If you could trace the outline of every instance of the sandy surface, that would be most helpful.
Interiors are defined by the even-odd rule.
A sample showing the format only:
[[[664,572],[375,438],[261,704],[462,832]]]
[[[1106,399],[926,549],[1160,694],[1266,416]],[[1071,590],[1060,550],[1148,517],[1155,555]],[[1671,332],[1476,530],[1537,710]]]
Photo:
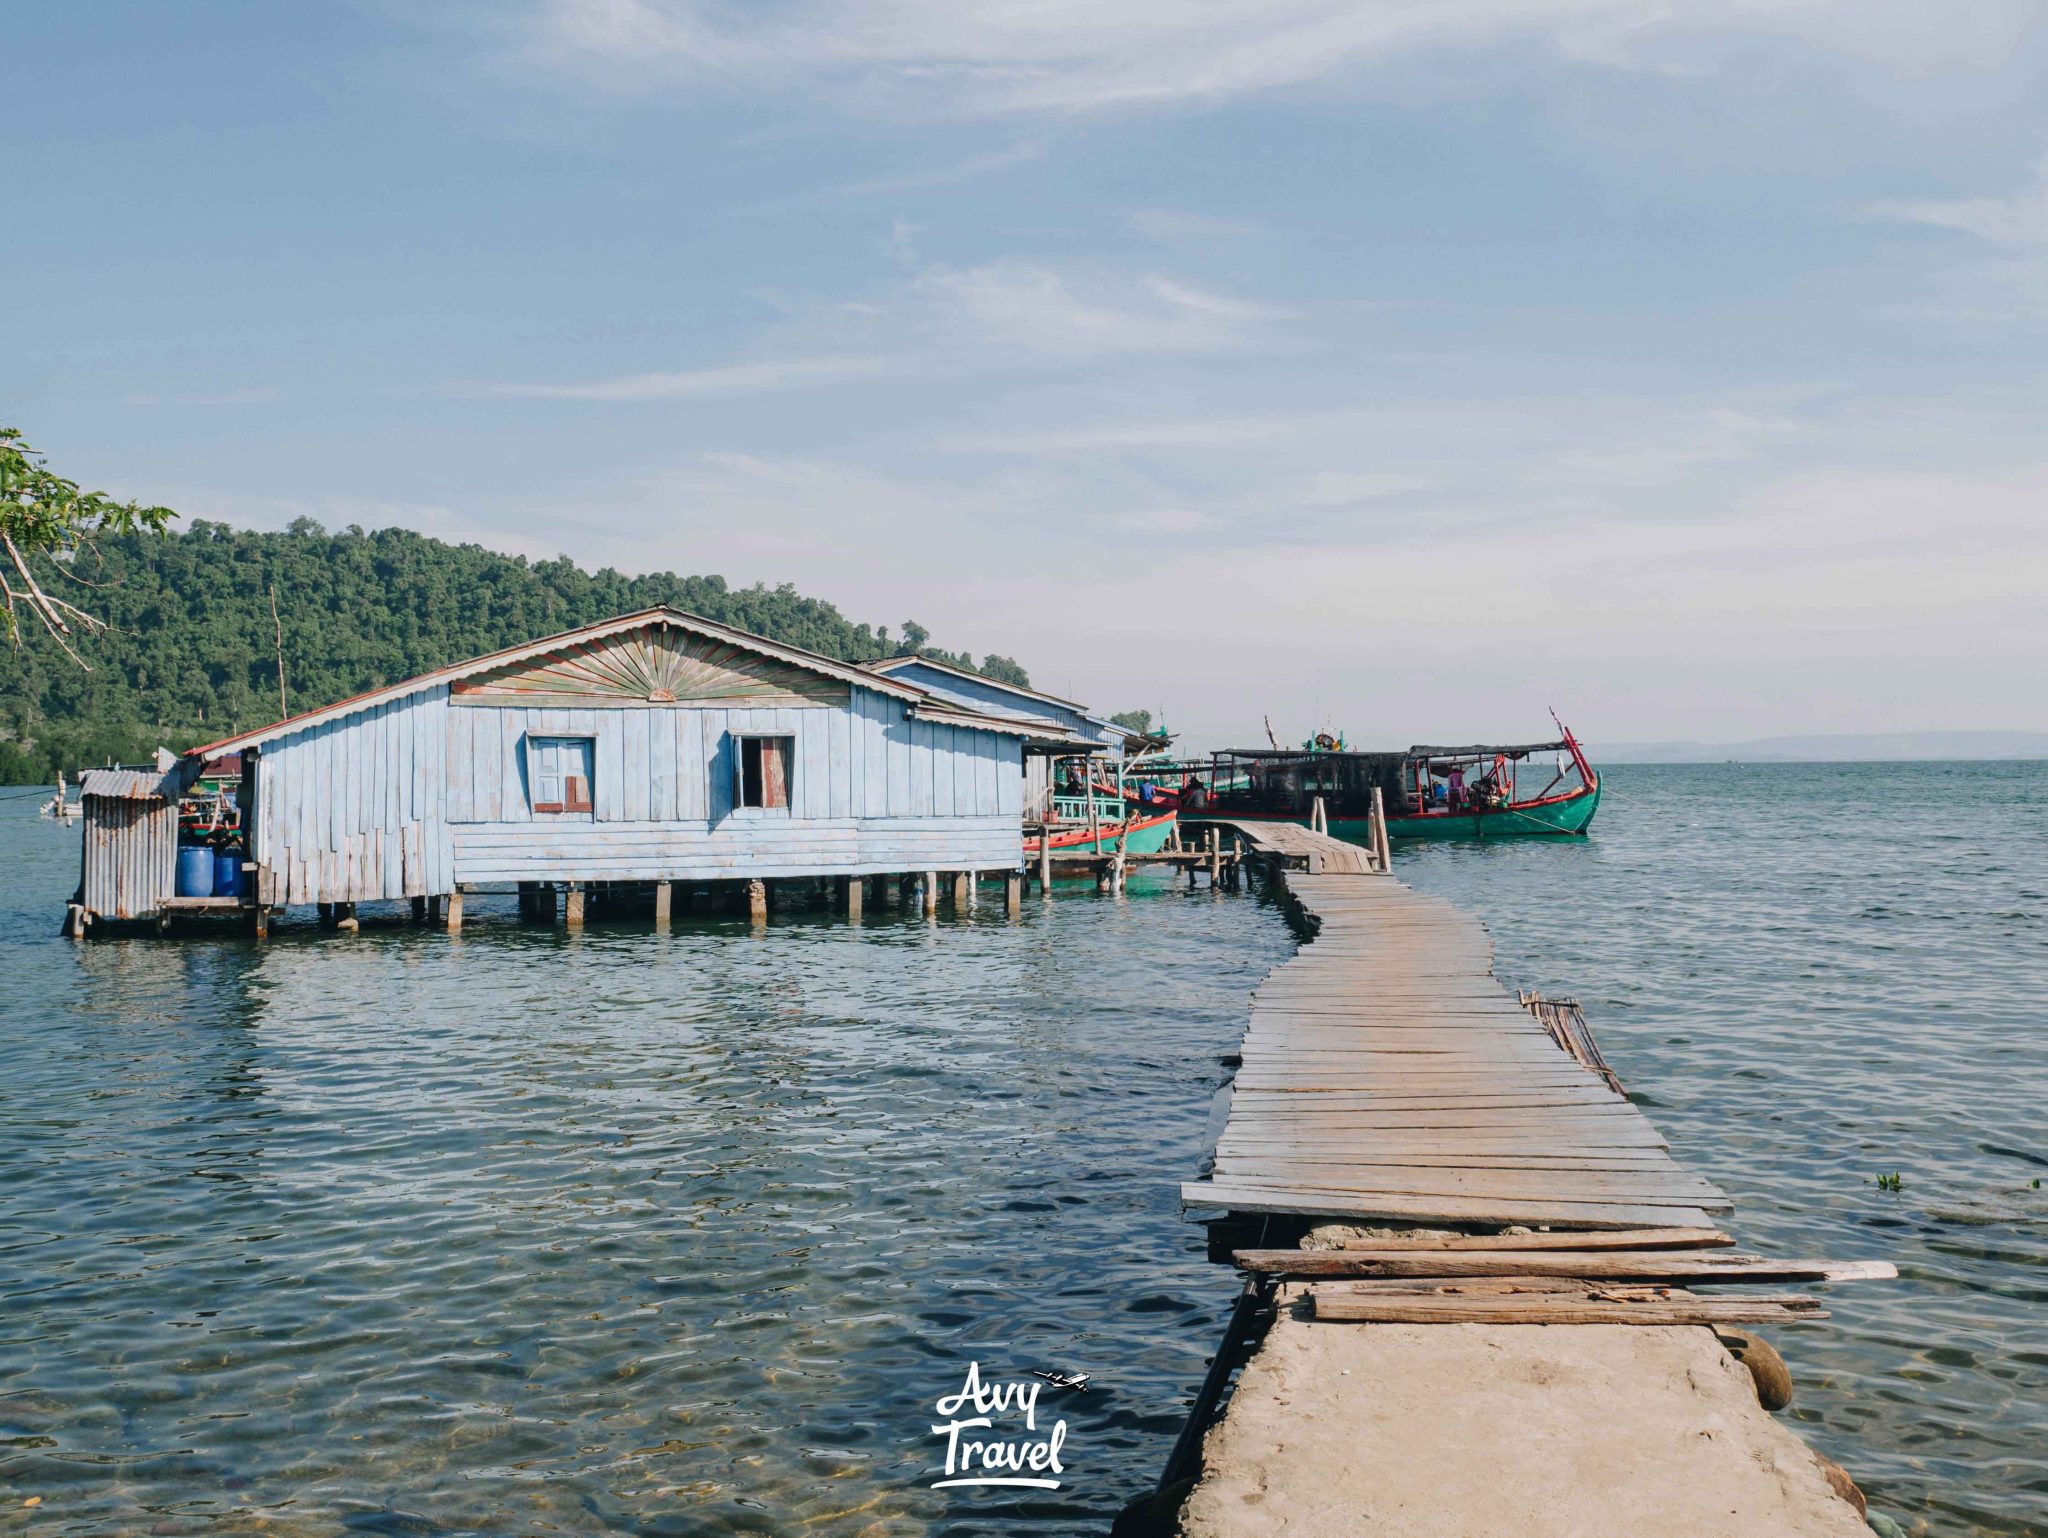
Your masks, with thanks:
[[[1226,1415],[1205,1442],[1205,1474],[1182,1512],[1187,1538],[1492,1538],[1762,1538],[1870,1538],[1854,1508],[1834,1494],[1806,1444],[1759,1407],[1747,1371],[1702,1327],[1427,1325],[1314,1323],[1286,1311],[1242,1377]]]

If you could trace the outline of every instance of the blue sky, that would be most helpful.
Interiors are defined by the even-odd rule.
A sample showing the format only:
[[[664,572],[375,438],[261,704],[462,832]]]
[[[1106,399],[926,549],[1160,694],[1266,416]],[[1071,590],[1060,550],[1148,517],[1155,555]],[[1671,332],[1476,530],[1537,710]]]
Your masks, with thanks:
[[[1824,0],[1184,0],[714,4],[683,0],[440,5],[22,5],[10,11],[0,408],[69,475],[230,523],[395,524],[535,555],[794,583],[873,623],[918,619],[945,645],[1018,656],[1042,686],[1112,709],[1148,705],[1202,744],[1330,726],[1375,743],[1538,732],[1553,704],[1591,740],[2048,725],[2039,671],[2048,637],[2048,442],[2041,431],[2048,314],[2048,23],[2034,4]]]

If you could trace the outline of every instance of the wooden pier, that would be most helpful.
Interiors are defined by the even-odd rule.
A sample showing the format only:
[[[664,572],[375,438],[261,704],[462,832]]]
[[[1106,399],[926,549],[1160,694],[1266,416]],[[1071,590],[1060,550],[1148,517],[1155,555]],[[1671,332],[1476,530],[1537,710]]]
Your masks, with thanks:
[[[1183,1189],[1186,1204],[1247,1213],[1606,1229],[1705,1226],[1732,1206],[1715,1185],[1679,1167],[1651,1123],[1607,1081],[1560,1048],[1552,1032],[1493,978],[1491,941],[1478,921],[1395,880],[1290,873],[1286,889],[1318,928],[1315,940],[1267,978],[1255,995],[1230,1109],[1210,1178]]]
[[[1494,976],[1491,940],[1479,921],[1390,877],[1383,854],[1290,824],[1234,823],[1312,938],[1257,989],[1224,1124],[1206,1177],[1183,1186],[1182,1203],[1212,1220],[1212,1241],[1248,1275],[1244,1296],[1147,1519],[1192,1538],[1335,1538],[1381,1532],[1426,1538],[1583,1534],[1864,1534],[1853,1483],[1767,1414],[1784,1366],[1769,1346],[1730,1327],[1826,1319],[1817,1296],[1718,1288],[1892,1277],[1886,1261],[1785,1260],[1733,1253],[1714,1219],[1732,1205],[1714,1183],[1680,1166],[1651,1122],[1625,1097],[1575,1004],[1508,993]],[[1214,1415],[1232,1369],[1243,1366],[1225,1414]]]

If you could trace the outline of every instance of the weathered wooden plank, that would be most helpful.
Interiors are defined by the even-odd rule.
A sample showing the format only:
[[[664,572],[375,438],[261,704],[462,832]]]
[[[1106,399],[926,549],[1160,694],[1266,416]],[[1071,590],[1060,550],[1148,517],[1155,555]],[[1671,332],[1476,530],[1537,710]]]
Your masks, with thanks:
[[[1013,818],[1021,817],[1024,792],[1023,758],[1021,745],[1014,739],[1001,738],[996,742],[999,759],[998,787],[999,791],[998,811],[1001,815]],[[1018,857],[1021,860],[1021,833]]]
[[[620,815],[623,820],[640,821],[650,818],[653,783],[650,707],[628,707],[615,712],[620,724],[621,768],[621,786]]]
[[[1312,1292],[1314,1317],[1321,1321],[1441,1324],[1463,1323],[1671,1325],[1761,1323],[1792,1323],[1825,1320],[1830,1316],[1812,1299],[1697,1298],[1627,1301],[1588,1294],[1581,1296],[1544,1291],[1527,1294],[1490,1295],[1472,1298],[1328,1293],[1318,1288]]]
[[[1622,1123],[1622,1131],[1564,1138],[1544,1132],[1509,1134],[1497,1133],[1453,1135],[1418,1133],[1347,1134],[1339,1132],[1324,1133],[1311,1129],[1250,1126],[1231,1130],[1227,1145],[1236,1148],[1294,1147],[1326,1151],[1336,1156],[1387,1162],[1414,1154],[1468,1154],[1478,1158],[1549,1153],[1571,1156],[1594,1156],[1604,1153],[1643,1155],[1664,1152],[1665,1146],[1652,1127],[1630,1128]]]
[[[1683,1169],[1663,1149],[1627,1148],[1561,1153],[1540,1149],[1491,1153],[1467,1151],[1424,1153],[1382,1149],[1378,1150],[1327,1149],[1313,1144],[1235,1140],[1219,1144],[1214,1156],[1218,1168],[1242,1160],[1339,1159],[1395,1168],[1450,1169],[1662,1171]]]
[[[1326,1189],[1391,1190],[1418,1194],[1437,1189],[1456,1190],[1472,1184],[1512,1195],[1517,1187],[1549,1194],[1558,1185],[1591,1193],[1628,1189],[1641,1192],[1643,1199],[1663,1201],[1681,1192],[1701,1206],[1725,1199],[1706,1179],[1672,1162],[1640,1164],[1606,1171],[1586,1163],[1560,1168],[1524,1166],[1502,1159],[1466,1164],[1416,1164],[1399,1157],[1262,1150],[1219,1153],[1214,1163],[1215,1179],[1231,1183],[1285,1184]]]
[[[317,727],[317,748],[323,773],[322,794],[325,822],[321,847],[330,855],[341,850],[347,813],[348,775],[342,734],[334,722]]]
[[[1467,1250],[1420,1253],[1406,1251],[1341,1249],[1325,1251],[1245,1250],[1234,1252],[1233,1260],[1242,1269],[1269,1274],[1368,1278],[1551,1277],[1688,1284],[1879,1280],[1896,1278],[1896,1267],[1887,1262],[1780,1259],[1758,1255],[1692,1250],[1666,1250],[1631,1252]]]
[[[1347,1164],[1336,1166],[1237,1159],[1216,1164],[1211,1181],[1232,1185],[1347,1194],[1365,1197],[1394,1196],[1405,1198],[1444,1197],[1469,1200],[1562,1201],[1573,1203],[1687,1205],[1709,1212],[1731,1210],[1726,1198],[1698,1178],[1668,1171],[1604,1172],[1585,1169],[1520,1171],[1503,1168],[1444,1168]]]
[[[853,782],[852,717],[850,712],[834,711],[825,724],[824,743],[824,771],[826,778],[826,800],[822,815],[838,818],[852,816]]]
[[[1182,1205],[1193,1208],[1217,1208],[1250,1214],[1291,1214],[1338,1217],[1367,1217],[1408,1221],[1472,1222],[1614,1229],[1666,1226],[1692,1228],[1713,1227],[1709,1215],[1697,1206],[1438,1197],[1404,1197],[1388,1193],[1364,1194],[1192,1181],[1182,1186]]]
[[[1577,1252],[1669,1248],[1679,1249],[1733,1246],[1733,1237],[1716,1228],[1691,1229],[1671,1228],[1598,1232],[1533,1232],[1517,1234],[1455,1235],[1421,1235],[1355,1241],[1356,1247],[1379,1253],[1479,1250],[1489,1252],[1512,1251],[1568,1250]],[[1353,1248],[1353,1241],[1343,1241],[1339,1248]]]
[[[934,816],[933,793],[935,755],[932,742],[933,724],[926,722],[913,720],[907,723],[909,730],[909,749],[906,769],[908,802],[906,810],[912,816]]]
[[[955,729],[948,725],[933,723],[924,728],[930,735],[934,761],[932,804],[931,809],[934,816],[949,816],[953,814],[955,798],[955,776],[951,757],[954,745]]]
[[[1364,1106],[1378,1110],[1431,1110],[1437,1106],[1451,1110],[1469,1110],[1478,1106],[1532,1110],[1558,1106],[1625,1106],[1629,1102],[1595,1079],[1588,1082],[1535,1085],[1528,1090],[1409,1090],[1396,1080],[1374,1090],[1339,1090],[1339,1086],[1316,1090],[1260,1090],[1238,1083],[1231,1088],[1231,1104],[1256,1112],[1265,1108]]]

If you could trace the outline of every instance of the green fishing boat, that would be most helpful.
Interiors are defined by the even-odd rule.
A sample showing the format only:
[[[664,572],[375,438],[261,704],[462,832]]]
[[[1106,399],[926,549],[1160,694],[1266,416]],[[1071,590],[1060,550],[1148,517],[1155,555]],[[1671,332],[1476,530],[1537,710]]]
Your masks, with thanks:
[[[1319,804],[1331,835],[1368,845],[1373,796],[1380,795],[1389,839],[1477,839],[1585,836],[1599,806],[1602,784],[1575,737],[1560,722],[1561,739],[1543,743],[1416,746],[1400,752],[1358,752],[1325,735],[1298,749],[1233,749],[1212,755],[1210,759],[1157,766],[1151,793],[1193,822],[1203,818],[1312,824]],[[1539,789],[1531,786],[1540,755],[1554,756],[1553,771]]]

